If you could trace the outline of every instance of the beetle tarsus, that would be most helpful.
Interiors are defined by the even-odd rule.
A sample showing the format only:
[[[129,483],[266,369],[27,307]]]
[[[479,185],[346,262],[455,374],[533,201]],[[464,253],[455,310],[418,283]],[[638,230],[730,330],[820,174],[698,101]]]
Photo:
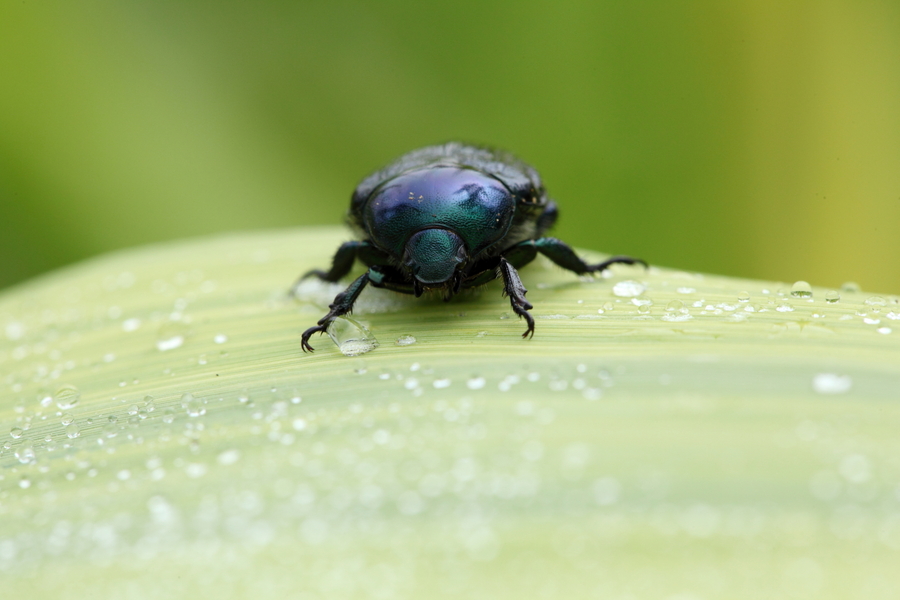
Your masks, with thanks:
[[[601,272],[614,264],[621,264],[632,265],[639,264],[646,268],[649,266],[644,260],[627,256],[615,256],[595,265],[589,265],[588,272],[593,273]]]
[[[521,337],[526,338],[533,336],[535,325],[533,318],[527,311],[534,307],[524,298],[527,290],[522,283],[514,266],[504,258],[500,258],[499,269],[504,282],[504,294],[509,297],[511,306],[514,312],[520,317],[525,319],[528,327]]]
[[[309,338],[315,333],[324,333],[328,327],[320,325],[318,325],[308,329],[302,334],[301,339],[301,346],[303,351],[313,353],[314,349],[309,343]]]

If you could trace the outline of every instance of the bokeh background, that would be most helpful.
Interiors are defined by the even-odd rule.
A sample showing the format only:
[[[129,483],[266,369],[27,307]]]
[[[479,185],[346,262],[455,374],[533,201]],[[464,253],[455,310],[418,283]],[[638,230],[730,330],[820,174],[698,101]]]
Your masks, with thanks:
[[[315,1],[253,2],[35,2],[0,2],[0,287],[112,249],[222,231],[340,223],[357,180],[409,149],[456,138],[510,149],[539,169],[562,209],[556,235],[578,246],[640,256],[657,265],[790,282],[801,279],[833,288],[851,279],[871,291],[900,294],[900,1],[648,2],[458,0],[447,3]]]

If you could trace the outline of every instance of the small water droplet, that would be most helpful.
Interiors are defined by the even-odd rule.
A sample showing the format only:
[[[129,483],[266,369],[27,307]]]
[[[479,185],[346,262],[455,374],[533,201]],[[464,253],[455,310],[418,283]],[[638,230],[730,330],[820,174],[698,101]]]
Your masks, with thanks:
[[[399,346],[407,346],[415,344],[417,340],[414,336],[410,335],[403,335],[397,338],[396,343]]]
[[[887,305],[887,300],[880,296],[872,296],[868,298],[863,302],[867,305],[877,307],[882,307]]]
[[[614,285],[612,290],[614,295],[620,297],[638,297],[646,291],[646,286],[640,282],[633,280],[624,280],[618,282]]]
[[[603,313],[604,312],[610,312],[614,310],[614,304],[611,302],[605,302],[602,306]]]
[[[224,334],[217,334],[213,339],[214,343],[219,344],[223,344],[227,342],[228,340],[228,336]]]
[[[794,283],[791,288],[790,295],[796,298],[811,298],[813,294],[811,286],[808,282],[800,280]]]
[[[22,476],[19,482],[19,487],[23,489],[27,489],[31,486],[31,482],[29,478],[26,476]]]
[[[888,327],[881,327],[876,330],[879,334],[883,334],[886,335],[891,333],[892,329]]]
[[[337,317],[328,325],[327,332],[344,356],[356,356],[369,352],[378,346],[378,342],[367,328],[354,319],[346,317]]]
[[[691,287],[680,287],[675,290],[679,293],[684,294],[692,294],[696,292],[696,289]]]
[[[174,420],[174,412],[171,408],[167,408],[164,412],[162,419],[164,423],[171,424]]]
[[[638,312],[643,315],[649,314],[651,308],[649,304],[642,304],[638,306]]]
[[[750,295],[747,291],[743,291],[738,294],[737,298],[739,302],[744,303],[748,303],[750,299]]]
[[[179,320],[170,320],[160,326],[157,335],[156,348],[161,351],[169,351],[181,347],[185,340],[188,330],[187,324]]]
[[[35,462],[36,456],[31,442],[27,440],[25,442],[15,448],[14,452],[14,456],[18,459],[21,464],[29,464]]]
[[[812,381],[812,387],[817,393],[824,394],[840,394],[848,392],[852,386],[852,378],[847,375],[839,375],[832,373],[820,373],[815,375]]]
[[[791,304],[786,302],[782,302],[776,307],[776,311],[781,312],[790,312],[794,310],[794,308]]]
[[[182,394],[181,399],[181,404],[189,416],[194,417],[203,416],[206,412],[204,399],[195,397],[190,392]]]
[[[850,281],[851,282],[846,282],[841,285],[841,290],[845,292],[851,293],[855,293],[860,292],[861,289],[858,283]]]
[[[484,388],[486,384],[486,381],[484,377],[471,377],[467,382],[467,387],[472,390],[476,390]]]
[[[21,438],[23,434],[23,430],[19,427],[15,427],[10,430],[10,435],[13,439],[17,439]]]
[[[443,389],[449,387],[451,384],[451,380],[447,378],[443,378],[441,379],[437,379],[433,381],[433,387],[437,389]]]
[[[840,301],[841,297],[840,293],[834,290],[830,290],[826,292],[825,297],[826,302],[831,303],[837,303]]]
[[[684,308],[684,303],[679,300],[671,300],[667,305],[665,310],[668,312],[674,312],[679,311]]]
[[[74,423],[69,423],[65,428],[66,434],[68,438],[73,439],[79,437],[80,433],[80,428]]]
[[[75,386],[69,385],[65,385],[58,389],[54,397],[56,403],[59,408],[65,410],[70,409],[77,405],[80,400],[80,391]]]
[[[68,425],[74,422],[74,417],[72,414],[68,413],[64,413],[61,417],[60,421],[63,426]]]

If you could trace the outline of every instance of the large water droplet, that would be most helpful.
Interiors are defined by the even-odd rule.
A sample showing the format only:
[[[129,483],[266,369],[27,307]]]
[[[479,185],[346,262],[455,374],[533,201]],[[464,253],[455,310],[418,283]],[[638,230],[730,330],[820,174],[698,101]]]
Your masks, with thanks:
[[[70,409],[77,405],[80,400],[80,391],[74,385],[65,385],[59,388],[54,396],[54,400],[59,408],[65,410]]]
[[[639,296],[646,291],[646,286],[640,282],[633,280],[624,280],[616,283],[613,287],[613,294],[620,297],[635,297]]]
[[[811,298],[813,294],[811,286],[808,282],[804,281],[797,281],[792,285],[791,292],[791,296],[798,298]]]
[[[327,332],[344,356],[356,356],[370,351],[378,346],[378,342],[368,329],[356,320],[346,317],[337,317],[328,325]]]

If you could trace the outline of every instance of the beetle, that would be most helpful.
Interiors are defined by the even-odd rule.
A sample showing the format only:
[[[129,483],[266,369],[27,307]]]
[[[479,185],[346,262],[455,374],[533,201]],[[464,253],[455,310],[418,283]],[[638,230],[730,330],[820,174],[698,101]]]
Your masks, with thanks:
[[[349,312],[367,284],[419,297],[426,291],[439,292],[447,301],[461,291],[501,278],[513,311],[528,323],[522,338],[533,336],[535,325],[518,271],[540,253],[562,267],[577,274],[598,273],[615,264],[646,264],[643,260],[617,255],[597,264],[587,264],[569,246],[556,238],[543,237],[559,217],[556,203],[549,199],[537,170],[507,152],[455,142],[413,150],[362,180],[353,193],[347,219],[360,240],[345,242],[336,250],[330,270],[312,270],[300,278],[314,277],[334,283],[349,273],[356,259],[369,268],[336,296],[326,315],[302,334],[301,349],[313,352],[309,339],[314,333],[323,333],[334,319]]]

